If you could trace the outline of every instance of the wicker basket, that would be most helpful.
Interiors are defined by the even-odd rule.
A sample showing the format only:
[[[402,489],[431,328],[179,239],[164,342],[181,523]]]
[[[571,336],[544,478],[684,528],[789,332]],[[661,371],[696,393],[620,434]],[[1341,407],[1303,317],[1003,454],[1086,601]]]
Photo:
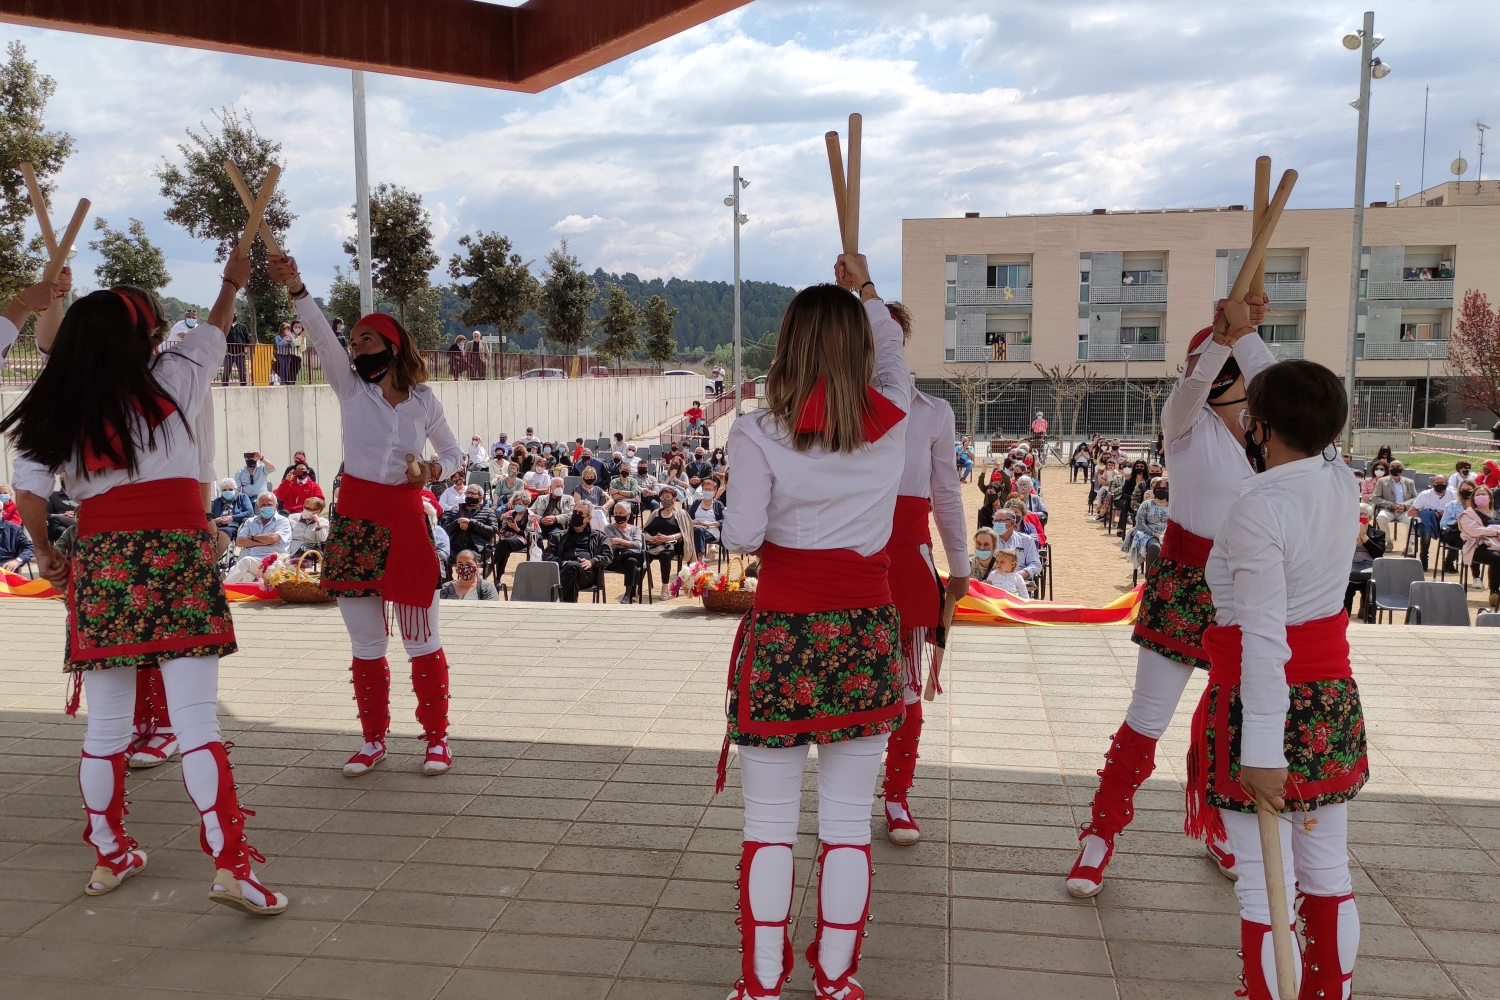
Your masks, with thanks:
[[[284,582],[276,586],[277,595],[283,602],[301,604],[321,604],[334,602],[336,597],[320,589],[319,579],[322,563],[321,553],[316,550],[309,550],[300,557],[296,565],[297,569],[308,577],[308,579]],[[316,561],[316,569],[308,570],[303,566],[310,558]]]
[[[755,591],[741,589],[733,591],[722,591],[706,590],[700,595],[704,608],[710,612],[743,615],[754,607]],[[727,576],[743,586],[745,575],[743,561],[739,555],[730,555]],[[738,576],[734,575],[738,560]]]

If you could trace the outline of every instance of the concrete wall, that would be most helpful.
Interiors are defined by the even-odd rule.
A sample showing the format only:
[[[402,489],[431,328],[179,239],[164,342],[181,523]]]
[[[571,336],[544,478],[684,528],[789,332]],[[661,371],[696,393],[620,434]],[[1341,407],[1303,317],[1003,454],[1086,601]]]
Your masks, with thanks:
[[[537,380],[438,381],[431,383],[460,442],[466,449],[472,434],[480,434],[488,447],[503,430],[517,440],[529,425],[543,440],[604,437],[618,431],[632,438],[682,413],[694,399],[703,399],[703,378],[695,375],[591,379]],[[322,386],[214,387],[216,466],[222,475],[240,466],[243,452],[260,451],[277,468],[285,467],[294,451],[303,450],[323,478],[330,479],[342,461],[340,409],[331,387]],[[0,438],[0,478],[9,480],[13,461],[8,440]],[[22,391],[0,393],[0,415],[21,399]]]

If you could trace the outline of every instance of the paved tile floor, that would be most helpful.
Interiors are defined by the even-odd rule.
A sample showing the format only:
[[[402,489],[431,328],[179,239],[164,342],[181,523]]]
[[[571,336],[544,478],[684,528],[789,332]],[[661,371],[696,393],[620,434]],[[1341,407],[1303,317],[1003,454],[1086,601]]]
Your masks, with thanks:
[[[222,709],[255,844],[271,858],[264,876],[294,899],[284,917],[258,921],[208,903],[209,870],[175,763],[130,777],[130,830],[150,852],[151,869],[106,898],[81,895],[92,856],[83,845],[74,773],[81,725],[61,716],[60,606],[14,600],[0,611],[0,998],[272,997],[526,1000],[720,1000],[737,973],[731,885],[738,846],[737,769],[724,795],[710,794],[721,734],[722,684],[733,622],[682,609],[445,605],[443,627],[454,666],[454,771],[434,780],[420,776],[409,690],[395,698],[396,755],[376,773],[350,781],[337,768],[357,744],[344,636],[335,610],[270,606],[235,610],[243,650],[222,669]],[[861,976],[873,998],[1181,999],[1232,996],[1238,931],[1232,888],[1181,834],[1180,793],[1189,705],[1182,708],[1099,899],[1071,901],[1062,886],[1105,742],[1124,713],[1135,655],[1125,629],[963,629],[957,634],[943,697],[930,709],[914,800],[925,841],[902,850],[877,837],[874,917]],[[1500,655],[1468,629],[1355,628],[1356,666],[1370,718],[1374,779],[1355,805],[1351,840],[1364,930],[1358,996],[1500,998]],[[808,885],[815,817],[805,812],[797,882]],[[814,899],[798,889],[798,953],[811,937]],[[805,965],[787,995],[807,996]]]

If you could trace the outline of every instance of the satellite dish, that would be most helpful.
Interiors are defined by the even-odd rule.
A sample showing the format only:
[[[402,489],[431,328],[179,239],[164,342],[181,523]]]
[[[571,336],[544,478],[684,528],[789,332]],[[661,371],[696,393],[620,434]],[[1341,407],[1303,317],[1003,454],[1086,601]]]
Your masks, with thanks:
[[[1461,176],[1467,171],[1468,165],[1467,160],[1460,156],[1454,160],[1450,166],[1450,172],[1457,176]]]

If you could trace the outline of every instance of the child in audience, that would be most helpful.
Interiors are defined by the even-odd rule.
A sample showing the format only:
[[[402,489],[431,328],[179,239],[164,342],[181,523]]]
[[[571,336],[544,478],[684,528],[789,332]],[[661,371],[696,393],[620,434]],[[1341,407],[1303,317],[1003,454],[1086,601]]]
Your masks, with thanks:
[[[994,568],[986,578],[985,582],[1020,597],[1028,597],[1026,578],[1018,571],[1019,559],[1014,549],[997,549],[994,558]]]

